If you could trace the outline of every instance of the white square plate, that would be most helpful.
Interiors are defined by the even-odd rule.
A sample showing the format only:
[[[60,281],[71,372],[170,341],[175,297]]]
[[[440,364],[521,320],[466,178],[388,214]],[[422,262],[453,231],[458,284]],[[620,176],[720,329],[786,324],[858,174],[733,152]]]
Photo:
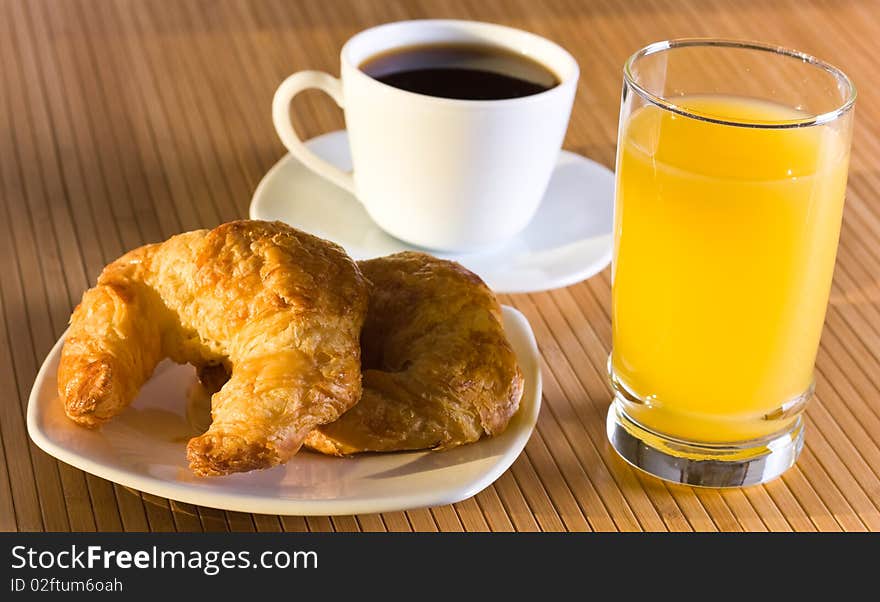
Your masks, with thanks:
[[[335,458],[302,451],[286,464],[268,470],[202,479],[191,474],[185,459],[185,444],[196,433],[186,415],[187,391],[196,382],[194,368],[163,361],[130,407],[96,431],[83,428],[68,420],[58,399],[56,375],[63,339],[57,342],[40,368],[29,399],[27,422],[30,437],[43,451],[77,468],[128,487],[183,502],[237,511],[289,515],[332,515],[382,512],[453,503],[470,497],[490,485],[513,463],[524,447],[536,423],[541,399],[541,380],[537,346],[528,321],[518,310],[503,306],[504,329],[516,353],[525,378],[525,389],[520,408],[502,435],[443,452],[414,452],[360,455],[350,458]]]

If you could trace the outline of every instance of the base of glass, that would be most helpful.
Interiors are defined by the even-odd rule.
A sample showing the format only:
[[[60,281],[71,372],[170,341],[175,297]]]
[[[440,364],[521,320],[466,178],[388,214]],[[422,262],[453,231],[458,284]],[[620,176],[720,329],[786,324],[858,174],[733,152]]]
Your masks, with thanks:
[[[803,418],[799,416],[788,430],[764,438],[736,444],[699,444],[671,438],[653,431],[636,422],[626,414],[620,399],[615,398],[609,410],[607,420],[607,435],[613,447],[621,457],[633,466],[649,474],[671,482],[704,487],[739,487],[765,483],[779,476],[794,464],[803,446],[804,434]]]

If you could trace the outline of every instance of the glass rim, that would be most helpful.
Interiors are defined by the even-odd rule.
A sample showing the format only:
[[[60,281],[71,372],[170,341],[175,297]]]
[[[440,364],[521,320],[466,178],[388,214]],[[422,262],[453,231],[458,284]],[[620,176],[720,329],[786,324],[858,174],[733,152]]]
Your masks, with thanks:
[[[782,129],[814,126],[832,122],[852,109],[857,97],[857,89],[849,76],[837,67],[806,53],[781,46],[757,42],[718,38],[679,38],[655,42],[638,50],[627,59],[624,65],[624,77],[626,84],[647,101],[661,108],[690,118],[723,125],[768,129]],[[720,118],[694,112],[677,105],[671,100],[651,92],[636,81],[632,68],[637,60],[656,53],[676,48],[699,47],[710,47],[735,48],[763,51],[796,59],[822,69],[833,76],[844,85],[846,92],[846,99],[834,109],[818,114],[808,115],[799,119],[772,121],[752,121],[745,119]]]

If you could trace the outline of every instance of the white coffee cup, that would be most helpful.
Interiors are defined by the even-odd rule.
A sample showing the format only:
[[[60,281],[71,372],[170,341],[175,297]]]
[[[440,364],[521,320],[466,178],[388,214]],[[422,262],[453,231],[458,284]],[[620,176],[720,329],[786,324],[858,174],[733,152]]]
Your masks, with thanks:
[[[302,71],[289,76],[277,90],[273,102],[273,121],[279,136],[292,155],[316,173],[356,195],[376,223],[388,233],[411,244],[443,251],[468,251],[498,245],[519,233],[535,214],[550,179],[566,131],[580,71],[572,56],[557,44],[533,34],[500,25],[459,20],[414,20],[381,25],[356,34],[341,49],[341,79],[320,71]],[[437,43],[485,44],[524,54],[550,69],[561,82],[555,87],[530,96],[500,100],[460,100],[429,96],[402,90],[375,80],[358,68],[367,59],[394,48]],[[290,124],[289,105],[295,95],[313,87],[328,93],[344,111],[354,170],[348,174],[317,156],[304,145]]]

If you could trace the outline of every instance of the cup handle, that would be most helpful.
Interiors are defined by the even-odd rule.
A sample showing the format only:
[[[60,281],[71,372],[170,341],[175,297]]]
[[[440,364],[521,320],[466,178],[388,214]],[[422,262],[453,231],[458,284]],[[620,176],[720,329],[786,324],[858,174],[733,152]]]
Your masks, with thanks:
[[[351,173],[342,170],[321,158],[307,148],[295,131],[290,120],[289,107],[293,98],[302,91],[309,89],[318,89],[329,95],[339,107],[343,107],[343,94],[340,80],[324,72],[318,71],[301,71],[293,74],[284,80],[275,93],[273,100],[272,112],[274,125],[279,137],[292,156],[312,171],[353,194],[355,193],[354,181]]]

